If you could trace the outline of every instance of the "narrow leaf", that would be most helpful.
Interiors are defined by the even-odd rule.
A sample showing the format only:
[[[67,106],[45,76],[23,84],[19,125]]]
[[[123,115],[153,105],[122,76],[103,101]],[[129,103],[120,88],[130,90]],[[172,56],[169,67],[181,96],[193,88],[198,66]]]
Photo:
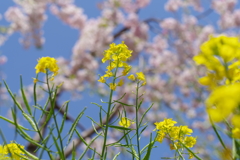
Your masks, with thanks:
[[[29,114],[32,115],[31,107],[30,106],[26,97],[23,87],[22,76],[20,76],[20,83],[22,96],[24,103],[27,109]]]
[[[132,130],[132,129],[118,126],[109,125],[108,127],[122,130]]]
[[[16,124],[12,121],[2,116],[0,116],[0,119],[6,120],[5,121],[10,123],[14,125]],[[22,128],[21,129],[30,131],[30,129],[24,127],[18,124],[18,127]]]
[[[22,113],[25,118],[30,124],[35,131],[37,131],[38,130],[36,125],[32,119],[29,115],[23,112],[24,113]]]
[[[14,96],[8,86],[6,82],[4,81],[3,81],[7,90],[14,102],[21,111],[21,112],[25,112],[24,111],[22,108],[22,107],[19,102],[17,102],[16,98]]]
[[[81,111],[75,120],[71,127],[69,131],[69,136],[67,144],[69,144],[70,141],[73,135],[75,129],[77,125],[77,124],[84,113],[84,111],[87,109],[85,108],[84,107],[83,111]]]

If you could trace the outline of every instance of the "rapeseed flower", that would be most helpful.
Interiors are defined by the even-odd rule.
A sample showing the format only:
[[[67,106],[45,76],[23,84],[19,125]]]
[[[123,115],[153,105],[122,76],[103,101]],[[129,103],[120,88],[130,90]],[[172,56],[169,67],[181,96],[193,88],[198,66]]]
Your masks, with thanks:
[[[36,73],[43,72],[41,73],[46,73],[46,71],[47,69],[52,72],[53,72],[53,76],[56,76],[58,73],[59,68],[57,64],[57,60],[55,58],[47,57],[43,57],[39,59],[38,62],[38,63],[35,68],[36,69]]]
[[[4,160],[5,159],[9,159],[10,157],[15,160],[21,160],[24,159],[19,156],[20,155],[24,156],[25,153],[20,149],[24,149],[24,146],[17,144],[13,142],[9,143],[11,144],[3,145],[5,146],[0,145],[0,158]]]
[[[103,64],[104,63],[107,61],[111,61],[115,62],[119,61],[120,62],[124,62],[128,60],[132,55],[131,56],[132,51],[128,49],[127,45],[124,44],[124,40],[122,43],[117,45],[114,43],[110,44],[110,48],[107,50],[105,50],[103,59],[102,60]]]
[[[129,79],[133,81],[135,80],[135,76],[132,74],[128,76],[128,80]]]
[[[168,119],[165,118],[164,121],[160,122],[153,123],[156,125],[156,130],[165,130],[170,128],[174,126],[174,124],[178,123],[177,122],[172,120],[172,118]]]
[[[184,148],[182,144],[184,144],[186,147],[191,148],[195,145],[197,141],[195,137],[189,136],[193,132],[192,129],[188,128],[188,126],[176,126],[174,125],[178,122],[172,120],[171,118],[167,119],[165,118],[162,122],[158,122],[154,123],[156,126],[157,127],[153,130],[157,131],[157,134],[156,141],[162,143],[163,139],[165,138],[169,139],[172,143],[170,145],[170,149],[173,150],[177,150],[181,149],[182,152]],[[189,153],[189,157],[191,157],[194,155],[190,155],[190,151]]]
[[[107,70],[103,76],[102,75],[98,81],[102,83],[106,83],[106,79],[113,77],[114,79],[113,83],[109,83],[109,87],[111,90],[115,90],[117,86],[122,86],[124,83],[125,82],[121,79],[116,85],[115,80],[117,79],[116,76],[118,68],[123,68],[122,75],[120,76],[124,76],[126,75],[130,72],[131,68],[132,67],[125,62],[133,55],[131,55],[132,51],[128,49],[127,45],[124,44],[124,42],[121,43],[116,45],[115,43],[110,44],[110,45],[109,49],[105,50],[104,53],[104,57],[102,58],[102,62],[104,63],[109,60],[109,64],[106,68]]]
[[[235,127],[240,128],[240,115],[238,114],[239,115],[234,115],[231,120],[232,121],[232,125]]]
[[[123,79],[119,79],[121,80],[117,83],[117,86],[122,86],[124,83]]]
[[[109,86],[111,90],[115,90],[117,86],[117,84],[115,83],[110,83]]]
[[[232,137],[238,139],[240,139],[240,128],[233,128],[232,131]]]
[[[123,116],[119,122],[119,125],[126,128],[129,128],[130,126],[133,122],[131,122],[128,118],[124,117]]]
[[[206,76],[199,79],[199,83],[206,86],[211,90],[215,89],[217,86],[225,84],[230,84],[235,83],[240,81],[240,43],[238,37],[228,37],[224,35],[217,36],[219,37],[210,36],[208,41],[204,42],[200,47],[200,53],[197,55],[193,57],[193,59],[197,65],[203,65],[207,68],[208,72]]]
[[[191,136],[189,137],[187,136],[186,138],[185,136],[184,143],[188,148],[192,148],[196,143],[197,142],[196,138]]]
[[[102,75],[98,81],[102,83],[105,83],[106,81]]]
[[[136,72],[137,78],[138,80],[142,81],[142,86],[146,85],[146,81],[145,76],[142,72],[138,72],[137,74]]]
[[[218,87],[214,90],[213,91],[208,98],[205,103],[206,103],[206,108],[209,115],[211,119],[215,122],[221,122],[237,109],[240,103],[239,95],[240,93],[240,83],[234,83],[236,84],[227,85]]]

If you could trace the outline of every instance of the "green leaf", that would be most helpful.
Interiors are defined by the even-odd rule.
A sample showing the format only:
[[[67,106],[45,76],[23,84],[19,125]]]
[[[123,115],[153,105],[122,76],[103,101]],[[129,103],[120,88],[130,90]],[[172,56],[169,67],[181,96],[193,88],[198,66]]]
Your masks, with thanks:
[[[89,147],[89,149],[93,150],[95,155],[96,152],[99,156],[101,156],[101,154],[97,152],[96,151],[95,149],[91,148],[87,142],[85,140],[75,128],[75,131],[80,139],[85,145]]]
[[[150,158],[151,153],[153,144],[152,141],[152,134],[151,132],[150,141],[148,147],[148,151],[147,152],[143,159],[144,160],[149,160]],[[141,152],[140,151],[140,153],[141,153]]]
[[[60,155],[61,160],[64,160],[65,158],[63,154],[64,154],[61,150],[57,142],[57,138],[52,134],[54,142],[55,145],[58,151],[59,157]]]
[[[106,115],[108,113],[101,107],[103,106],[96,103],[91,102],[91,104],[93,104],[97,106],[102,110],[105,112]]]
[[[88,116],[85,117],[87,117],[93,122],[97,125],[101,127],[103,127],[101,125],[97,123],[94,119]]]
[[[96,134],[101,135],[101,133],[98,133],[98,132],[94,125],[93,121],[92,120],[92,125],[94,130]]]
[[[126,151],[129,152],[136,160],[140,160],[139,159],[138,155],[133,146],[131,146],[131,148],[132,152],[128,150]]]
[[[83,115],[85,110],[87,109],[85,107],[79,114],[73,123],[69,131],[69,136],[67,144],[69,144],[70,140],[71,140],[75,129],[80,119]]]
[[[29,115],[23,112],[24,113],[22,113],[25,118],[30,124],[34,130],[34,131],[38,131],[37,127],[35,123]]]
[[[60,133],[62,133],[63,129],[66,119],[68,111],[68,108],[69,100],[66,104],[66,108],[63,116],[62,123],[61,121]]]
[[[150,136],[150,141],[148,145],[148,149],[146,154],[143,159],[144,160],[149,160],[150,159],[151,151],[155,142],[156,141],[152,141],[152,132]],[[140,152],[141,153],[143,150]]]
[[[25,112],[24,111],[22,108],[22,107],[19,102],[17,102],[16,98],[14,96],[8,86],[6,82],[3,80],[3,81],[8,92],[16,105],[21,111],[21,112]]]
[[[20,83],[22,96],[24,103],[27,109],[29,114],[32,115],[31,107],[30,106],[26,97],[23,87],[22,76],[20,76]]]
[[[132,130],[132,129],[119,126],[109,125],[108,127],[122,130]]]
[[[0,119],[6,120],[5,121],[10,123],[14,125],[16,124],[12,121],[2,116],[0,116]],[[30,129],[24,127],[18,124],[18,128],[19,127],[24,130],[30,131]]]
[[[116,143],[117,144],[124,138],[131,132],[131,130],[127,132],[126,132],[119,140],[113,143],[106,145],[109,146],[113,146],[114,144],[114,147]]]
[[[100,135],[98,135],[94,137],[87,146],[85,150],[83,152],[79,158],[79,160],[81,160],[83,158],[87,151],[89,149],[91,145]]]
[[[192,150],[188,148],[185,144],[180,141],[177,142],[180,142],[184,147],[185,148],[189,151],[187,152],[190,152],[196,159],[201,160],[203,160],[195,154],[195,153],[191,151]]]
[[[232,153],[233,159],[239,159],[240,157],[240,144],[238,140],[234,139],[232,139]]]
[[[32,154],[22,148],[21,148],[19,144],[17,144],[17,147],[28,156],[34,160],[41,160],[39,158]]]
[[[133,107],[135,105],[130,105],[116,100],[112,102],[116,102],[125,106],[128,106]]]
[[[76,149],[74,143],[73,141],[73,143],[72,156],[72,160],[75,160],[76,158]]]
[[[47,151],[50,152],[51,152],[49,149],[41,145],[32,139],[27,137],[24,137],[26,140],[41,148],[42,148]]]
[[[153,102],[150,107],[147,108],[147,109],[142,116],[140,120],[139,126],[141,126],[143,120],[145,116],[152,107],[153,106]]]
[[[114,157],[113,160],[117,160],[117,158],[120,154],[122,152],[117,153]]]
[[[218,138],[221,144],[224,148],[224,149],[228,149],[227,148],[224,143],[220,135],[217,130],[215,125],[212,120],[211,117],[209,117],[212,127]]]
[[[36,89],[37,83],[34,83],[33,91],[34,99],[34,104],[36,107],[37,103],[37,98]],[[36,76],[36,79],[38,79],[38,73]]]

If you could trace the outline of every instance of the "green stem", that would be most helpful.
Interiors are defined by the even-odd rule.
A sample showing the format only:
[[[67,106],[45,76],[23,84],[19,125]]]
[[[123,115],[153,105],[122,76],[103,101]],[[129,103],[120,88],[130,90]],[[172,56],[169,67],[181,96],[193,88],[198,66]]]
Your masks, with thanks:
[[[140,145],[139,139],[140,141],[139,136],[139,129],[138,114],[138,94],[139,86],[139,82],[137,83],[136,92],[136,108],[135,106],[136,110],[136,127],[137,141],[137,146],[138,152],[139,160],[141,160]]]
[[[101,160],[103,160],[103,157],[105,157],[106,143],[108,130],[108,126],[110,115],[112,101],[113,91],[112,89],[110,92],[108,106],[107,115],[106,122],[106,126],[104,132],[104,141],[102,149]],[[114,84],[116,79],[116,76],[118,68],[118,64],[117,62],[117,66],[115,71],[114,74],[112,83]]]
[[[42,142],[44,140],[40,131],[38,125],[35,124],[37,124],[34,118],[32,118],[34,122],[37,129],[37,132]],[[52,160],[54,159],[52,157],[50,151],[47,151],[48,154],[51,159]]]
[[[48,71],[47,69],[46,77],[47,81],[47,85],[50,99],[52,111],[53,111],[53,116],[54,122],[56,126],[58,134],[58,136],[60,143],[62,153],[58,153],[63,155],[60,157],[63,157],[65,160],[63,145],[62,136],[61,138],[59,127],[58,127],[55,113],[54,106],[55,108],[55,104],[54,100],[56,99],[52,99],[52,92],[49,85]]]

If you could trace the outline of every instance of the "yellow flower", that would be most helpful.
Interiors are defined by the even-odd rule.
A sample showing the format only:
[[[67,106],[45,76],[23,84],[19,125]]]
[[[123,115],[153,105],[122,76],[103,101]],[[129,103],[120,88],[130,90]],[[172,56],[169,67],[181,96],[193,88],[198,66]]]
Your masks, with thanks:
[[[104,63],[109,60],[118,61],[127,61],[132,55],[131,56],[132,51],[128,49],[127,45],[124,44],[124,40],[122,43],[117,45],[114,43],[110,44],[110,48],[107,50],[105,50],[103,59],[102,60],[103,64]]]
[[[192,131],[193,133],[192,129],[188,128],[188,126],[180,126],[180,130],[181,134],[186,135],[191,135]]]
[[[46,73],[46,69],[47,69],[55,74],[54,75],[55,77],[58,73],[59,68],[57,64],[57,60],[55,58],[47,57],[43,57],[39,59],[38,62],[38,63],[35,68],[36,69],[36,73],[37,73],[41,72]]]
[[[170,144],[170,149],[172,150],[181,149],[183,147],[178,143],[180,142],[174,142],[174,144]]]
[[[36,84],[38,81],[38,79],[34,78],[33,79],[34,84]]]
[[[238,128],[234,128],[232,131],[232,137],[236,139],[240,139],[240,129]]]
[[[124,83],[123,79],[120,79],[120,80],[117,85],[118,86],[122,86]]]
[[[24,146],[11,142],[11,143],[4,146],[3,149],[5,150],[5,154],[6,152],[10,154],[11,154],[11,158],[13,158],[15,160],[19,160],[23,159],[19,156],[17,155],[25,155],[23,154],[25,153],[18,148],[24,149]]]
[[[102,75],[98,81],[102,83],[105,83],[106,81]]]
[[[166,129],[167,134],[168,132],[170,137],[172,140],[177,140],[181,139],[181,134],[179,133],[180,131],[180,127],[176,126],[174,126],[170,127],[167,131]]]
[[[232,125],[235,127],[240,128],[240,115],[234,115],[231,121],[232,121]]]
[[[113,77],[113,73],[112,72],[108,70],[107,72],[106,70],[106,74],[103,76],[108,78],[110,77]]]
[[[0,155],[7,155],[8,154],[7,149],[6,151],[2,145],[0,145]]]
[[[214,122],[220,122],[226,118],[237,108],[240,103],[239,95],[240,93],[240,85],[239,83],[235,83],[230,85],[217,87],[217,88],[213,90],[213,91],[210,95],[206,101],[206,103],[207,111],[209,115]]]
[[[132,80],[133,82],[135,79],[135,77],[132,73],[129,77],[128,75],[128,79]]]
[[[145,81],[145,76],[142,72],[138,72],[137,74],[136,72],[137,78],[138,79],[142,81]]]
[[[109,84],[111,90],[115,90],[117,86],[117,84],[115,82],[114,84],[112,83]]]
[[[156,125],[156,129],[159,130],[163,130],[168,129],[173,126],[175,126],[173,125],[177,123],[177,122],[172,120],[172,118],[166,119],[165,117],[164,121],[160,122],[153,123]]]
[[[128,74],[130,71],[132,67],[130,65],[126,65],[125,67],[124,65],[124,70],[122,72],[123,77],[124,76]]]
[[[50,81],[53,81],[54,80],[54,76],[53,75],[50,79]]]
[[[162,142],[165,137],[165,133],[163,131],[159,131],[158,130],[157,135],[156,141],[160,142],[161,144]]]
[[[188,155],[189,153],[189,159],[190,159],[194,158],[193,154],[189,152]]]
[[[129,128],[132,123],[128,118],[124,117],[123,116],[119,122],[119,125],[126,128]]]
[[[142,84],[142,86],[145,86],[146,85],[146,81],[145,80]]]
[[[238,37],[228,37],[224,35],[221,35],[217,37],[211,36],[210,35],[209,40],[203,43],[200,48],[201,52],[197,55],[193,57],[193,59],[197,65],[203,65],[207,68],[209,73],[204,77],[200,78],[199,81],[200,84],[208,86],[211,91],[224,82],[226,83],[224,84],[232,84],[240,81],[240,68],[239,70],[240,64],[240,43]]]
[[[195,137],[189,136],[191,137],[185,137],[184,142],[184,143],[188,148],[192,148],[196,143],[196,141],[197,141]]]

